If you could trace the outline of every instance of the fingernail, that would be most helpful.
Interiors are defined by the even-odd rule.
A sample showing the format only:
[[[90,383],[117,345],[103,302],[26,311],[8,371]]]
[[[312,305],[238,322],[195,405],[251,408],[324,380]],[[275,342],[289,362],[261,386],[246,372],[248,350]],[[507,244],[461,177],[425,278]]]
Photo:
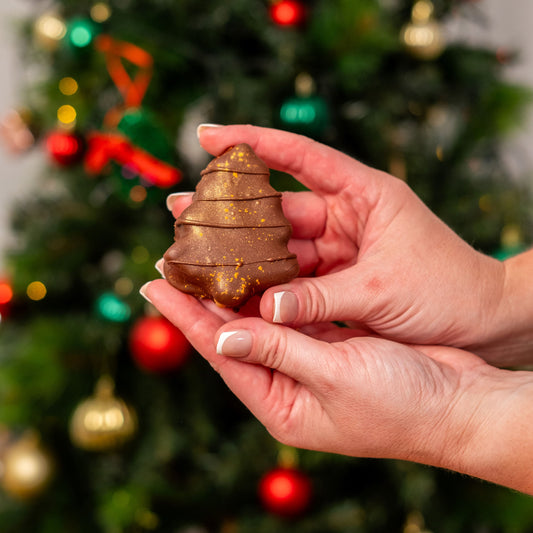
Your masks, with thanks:
[[[155,269],[160,273],[163,278],[165,278],[164,269],[164,258],[160,258],[155,264]]]
[[[287,291],[283,291],[274,294],[274,304],[273,323],[288,323],[292,322],[296,319],[298,312],[298,301],[296,296],[294,293]]]
[[[216,352],[221,355],[232,356],[245,356],[251,351],[252,345],[252,337],[250,332],[246,330],[238,330],[236,331],[222,332],[219,338],[216,347]]]
[[[187,196],[193,195],[195,193],[187,191],[183,192],[173,193],[167,196],[166,202],[167,210],[172,211],[173,206],[175,202],[178,197]]]
[[[219,124],[203,123],[197,126],[197,136],[199,139],[201,131],[201,130],[205,128],[218,128],[223,126]]]
[[[152,303],[152,302],[148,296],[147,297],[146,292],[147,288],[151,282],[148,282],[144,284],[139,290],[140,295],[144,298],[150,303]]]

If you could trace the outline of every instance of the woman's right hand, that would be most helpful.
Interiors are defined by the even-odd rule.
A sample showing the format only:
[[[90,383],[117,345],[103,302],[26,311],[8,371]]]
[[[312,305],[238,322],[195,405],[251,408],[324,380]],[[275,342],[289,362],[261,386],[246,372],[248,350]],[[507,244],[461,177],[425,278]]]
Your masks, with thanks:
[[[392,340],[422,344],[441,344],[471,349],[494,364],[505,365],[521,362],[530,355],[533,333],[521,334],[533,317],[533,305],[524,305],[522,319],[517,319],[502,302],[507,296],[509,282],[504,264],[474,250],[431,212],[405,183],[383,172],[370,168],[338,151],[299,135],[272,129],[236,125],[220,127],[199,126],[199,137],[201,145],[212,154],[218,155],[231,145],[246,141],[269,167],[289,173],[311,190],[298,193],[283,193],[283,208],[294,229],[289,248],[297,254],[302,276],[286,284],[268,289],[263,296],[260,307],[263,318],[297,327],[307,324],[335,321],[349,321]],[[191,199],[184,197],[174,203],[174,213],[177,217]]]

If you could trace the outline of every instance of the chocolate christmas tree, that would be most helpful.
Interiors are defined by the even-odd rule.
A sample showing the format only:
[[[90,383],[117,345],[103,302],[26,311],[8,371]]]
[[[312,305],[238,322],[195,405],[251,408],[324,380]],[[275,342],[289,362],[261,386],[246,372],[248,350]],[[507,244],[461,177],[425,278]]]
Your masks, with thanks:
[[[210,298],[223,307],[239,307],[255,294],[263,291],[267,288],[290,280],[298,274],[299,269],[295,254],[288,253],[287,245],[292,229],[281,209],[281,194],[269,185],[269,169],[255,154],[248,144],[238,144],[210,162],[202,172],[202,179],[197,185],[192,204],[178,218],[175,225],[175,241],[165,254],[165,277],[174,286],[184,292],[203,298]]]

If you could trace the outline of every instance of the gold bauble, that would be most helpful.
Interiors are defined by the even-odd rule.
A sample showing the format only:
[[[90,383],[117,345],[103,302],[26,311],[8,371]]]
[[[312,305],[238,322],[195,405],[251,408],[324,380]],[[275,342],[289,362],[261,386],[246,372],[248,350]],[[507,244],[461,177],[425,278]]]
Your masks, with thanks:
[[[97,383],[94,395],[83,401],[74,411],[70,425],[70,434],[72,442],[81,449],[92,451],[109,451],[117,449],[133,438],[137,430],[137,418],[134,410],[122,400],[114,395],[114,382],[109,376],[103,376]]]
[[[443,52],[445,45],[445,41],[441,27],[433,18],[433,3],[429,0],[419,0],[413,5],[412,12],[411,21],[402,28],[400,36],[401,40],[411,54],[419,59],[430,60],[437,58]]]
[[[5,491],[15,498],[22,499],[29,499],[42,493],[52,479],[54,470],[54,463],[50,455],[41,445],[38,437],[33,434],[28,434],[8,447],[3,457],[3,468],[2,485]]]

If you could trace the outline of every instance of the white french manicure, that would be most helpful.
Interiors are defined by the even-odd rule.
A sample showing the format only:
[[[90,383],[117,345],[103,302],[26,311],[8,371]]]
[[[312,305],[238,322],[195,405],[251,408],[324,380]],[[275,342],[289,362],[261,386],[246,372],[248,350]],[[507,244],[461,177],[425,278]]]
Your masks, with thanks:
[[[180,192],[169,194],[166,199],[166,205],[168,210],[171,211],[175,202],[178,197],[187,196],[192,196],[194,193],[191,191],[186,191],[184,192]]]
[[[152,302],[148,296],[146,294],[146,290],[148,286],[151,282],[148,282],[144,284],[139,290],[140,295],[150,303],[152,303]]]
[[[155,264],[155,268],[161,275],[163,279],[165,279],[164,268],[164,258],[160,258]]]

